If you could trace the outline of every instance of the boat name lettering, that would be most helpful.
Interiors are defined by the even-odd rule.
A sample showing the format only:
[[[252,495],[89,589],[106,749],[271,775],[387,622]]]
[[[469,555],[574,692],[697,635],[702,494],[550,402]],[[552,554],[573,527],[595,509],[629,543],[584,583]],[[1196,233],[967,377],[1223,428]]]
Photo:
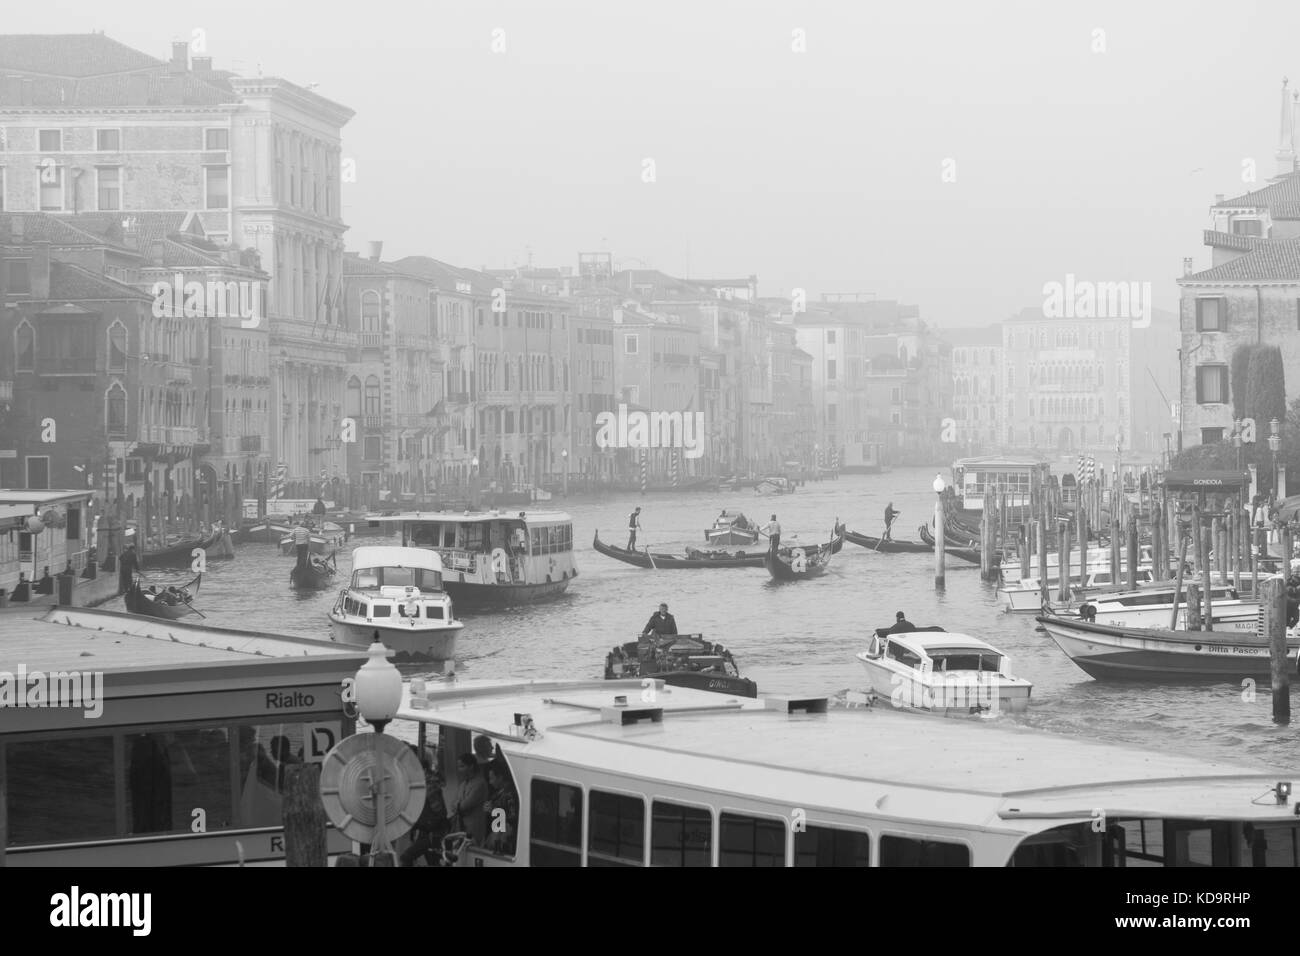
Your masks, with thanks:
[[[266,709],[295,709],[315,706],[314,695],[300,691],[295,691],[291,693],[281,692],[267,692],[266,697]]]
[[[1256,656],[1260,656],[1264,651],[1260,648],[1245,646],[1221,645],[1217,644],[1206,644],[1202,646],[1208,651],[1216,653],[1233,654],[1240,654]]]

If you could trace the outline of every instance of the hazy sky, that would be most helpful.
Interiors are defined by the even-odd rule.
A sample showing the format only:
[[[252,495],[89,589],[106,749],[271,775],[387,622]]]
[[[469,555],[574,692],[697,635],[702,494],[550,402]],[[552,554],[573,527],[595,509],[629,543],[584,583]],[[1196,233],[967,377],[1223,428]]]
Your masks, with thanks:
[[[342,187],[349,249],[382,238],[387,259],[422,253],[467,266],[573,265],[579,251],[610,250],[619,266],[647,266],[692,276],[758,275],[762,295],[857,290],[920,304],[923,316],[949,326],[985,324],[1042,301],[1042,285],[1072,272],[1080,279],[1151,281],[1158,308],[1175,309],[1183,256],[1209,265],[1201,237],[1215,193],[1243,192],[1242,160],[1256,160],[1260,185],[1274,173],[1281,77],[1300,79],[1300,3],[1276,2],[1017,3],[711,0],[313,3],[60,0],[57,4],[6,3],[1,30],[10,33],[102,32],[164,60],[172,42],[202,27],[215,68],[285,76],[357,111],[343,132],[343,156],[356,158],[358,182]],[[653,159],[656,182],[643,182],[645,159]],[[793,52],[800,29],[807,52]],[[942,181],[947,158],[956,180]]]

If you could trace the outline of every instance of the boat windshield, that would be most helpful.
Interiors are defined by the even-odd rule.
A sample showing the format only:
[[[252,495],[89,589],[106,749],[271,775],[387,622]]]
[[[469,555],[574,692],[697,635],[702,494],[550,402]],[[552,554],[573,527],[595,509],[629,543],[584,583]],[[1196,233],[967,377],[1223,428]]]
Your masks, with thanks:
[[[1107,817],[1104,832],[1096,832],[1091,823],[1068,824],[1050,829],[1023,840],[1010,859],[1009,866],[1075,866],[1142,867],[1203,866],[1228,867],[1295,867],[1300,864],[1300,823],[1271,821],[1251,823],[1246,821]]]
[[[990,652],[981,653],[966,649],[961,650],[936,650],[928,652],[933,664],[933,670],[937,672],[966,671],[998,672],[1000,668],[1001,656]]]
[[[424,592],[434,592],[442,590],[441,574],[433,570],[392,567],[378,567],[376,568],[361,568],[354,570],[352,578],[352,588],[415,587]]]

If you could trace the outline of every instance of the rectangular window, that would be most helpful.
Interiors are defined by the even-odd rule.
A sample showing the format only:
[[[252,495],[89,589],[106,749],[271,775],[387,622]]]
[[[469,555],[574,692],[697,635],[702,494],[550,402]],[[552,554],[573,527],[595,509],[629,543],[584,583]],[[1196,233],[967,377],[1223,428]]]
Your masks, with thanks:
[[[901,387],[893,387],[891,390],[891,404],[899,404],[902,400],[902,392]]]
[[[192,823],[191,810],[195,807],[203,807],[208,830],[232,826],[230,774],[230,747],[226,730],[221,728],[129,735],[124,739],[127,776],[126,799],[126,816],[129,833],[189,832]]]
[[[51,162],[41,164],[38,170],[39,188],[39,205],[40,211],[62,211],[64,207],[63,178],[64,168]]]
[[[656,866],[683,867],[711,867],[712,833],[712,816],[709,810],[656,801],[652,805],[652,846],[651,865]]]
[[[225,128],[213,128],[204,130],[205,142],[204,150],[215,151],[229,149],[229,130]]]
[[[13,294],[30,294],[31,290],[30,279],[30,259],[11,259],[7,261],[8,273],[8,287],[7,292]]]
[[[382,440],[380,436],[366,436],[364,439],[364,458],[367,460],[376,461],[382,459]]]
[[[531,810],[530,865],[541,867],[579,867],[582,862],[581,832],[582,828],[582,791],[577,787],[536,778],[531,782]]]
[[[122,210],[121,193],[121,170],[117,167],[99,167],[96,170],[97,182],[98,210],[103,211],[118,211]]]
[[[1197,332],[1207,332],[1224,331],[1226,327],[1226,300],[1221,297],[1209,297],[1196,299]]]
[[[96,149],[99,151],[111,151],[115,152],[121,150],[121,131],[117,129],[101,129],[96,131]]]
[[[726,867],[783,867],[785,863],[785,826],[783,821],[758,818],[723,812],[720,817],[719,865]]]
[[[41,152],[62,152],[62,131],[57,129],[52,130],[47,129],[38,131],[38,147]]]
[[[827,344],[836,344],[836,334],[835,330],[828,330],[827,333],[827,339],[826,337]]]
[[[26,489],[31,490],[48,490],[50,486],[50,458],[46,456],[28,456],[26,460]]]
[[[827,362],[827,380],[832,381],[836,380],[837,374],[837,364],[835,359],[829,359]]]
[[[206,202],[205,209],[229,209],[229,167],[205,167],[205,190]]]
[[[1197,397],[1198,404],[1222,404],[1228,402],[1228,380],[1229,370],[1227,365],[1206,365],[1197,367],[1196,381]]]
[[[113,739],[110,735],[13,743],[6,745],[6,798],[8,814],[8,844],[16,846],[111,837],[116,835],[116,808]]]
[[[637,354],[639,347],[638,335],[632,334],[624,335],[625,354]]]
[[[643,863],[645,842],[644,821],[645,804],[643,798],[592,790],[589,797],[588,867],[615,867],[639,866]]]
[[[880,841],[880,866],[943,867],[966,867],[971,865],[969,849],[966,845],[896,836],[883,836]]]
[[[1223,441],[1225,428],[1220,427],[1218,428],[1201,428],[1201,444],[1207,445],[1219,443]]]
[[[1233,220],[1232,227],[1232,233],[1235,235],[1262,237],[1262,224],[1260,220],[1254,219]]]
[[[808,825],[803,831],[794,833],[794,866],[799,867],[869,867],[870,841],[868,833]]]

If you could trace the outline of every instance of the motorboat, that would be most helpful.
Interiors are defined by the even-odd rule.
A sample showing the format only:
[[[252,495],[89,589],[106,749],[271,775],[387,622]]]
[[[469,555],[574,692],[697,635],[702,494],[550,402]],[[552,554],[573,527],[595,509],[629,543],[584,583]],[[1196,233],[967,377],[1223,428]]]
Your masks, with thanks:
[[[452,600],[443,589],[441,559],[437,553],[424,548],[367,546],[354,549],[352,557],[353,570],[349,586],[342,590],[329,614],[332,640],[344,644],[367,647],[376,639],[390,649],[398,661],[429,661],[438,663],[454,661],[457,637],[464,624],[454,618]]]
[[[751,545],[757,542],[759,537],[759,530],[742,512],[731,510],[725,510],[714,520],[713,526],[705,531],[706,542],[711,546],[744,545]]]
[[[1032,690],[1032,683],[1010,673],[1007,655],[981,640],[965,634],[945,632],[940,627],[899,632],[878,629],[867,650],[856,655],[869,675],[872,691],[895,706],[949,713],[979,713],[1020,712],[1027,708]]]
[[[806,547],[800,544],[797,535],[792,535],[782,541],[778,550],[774,551],[770,549],[764,554],[764,565],[774,580],[783,581],[800,580],[822,575],[828,567],[831,559],[843,542],[843,535],[836,533],[828,543]]]
[[[1014,584],[999,587],[997,593],[1006,611],[1020,613],[1039,612],[1043,606],[1041,585],[1037,577],[1029,577],[1021,580]],[[1088,572],[1082,585],[1070,584],[1069,591],[1077,598],[1082,598],[1094,590],[1111,588],[1116,585],[1109,567],[1092,569]],[[1137,569],[1136,580],[1139,585],[1155,583],[1154,570],[1148,566]],[[1059,580],[1049,577],[1048,590],[1048,601],[1052,601],[1059,592]],[[1120,581],[1128,581],[1127,572],[1121,571]]]
[[[672,686],[687,687],[751,698],[758,696],[756,682],[741,677],[731,653],[720,644],[710,643],[699,634],[661,635],[653,633],[614,648],[606,657],[605,678],[609,680],[633,678],[657,678]]]

